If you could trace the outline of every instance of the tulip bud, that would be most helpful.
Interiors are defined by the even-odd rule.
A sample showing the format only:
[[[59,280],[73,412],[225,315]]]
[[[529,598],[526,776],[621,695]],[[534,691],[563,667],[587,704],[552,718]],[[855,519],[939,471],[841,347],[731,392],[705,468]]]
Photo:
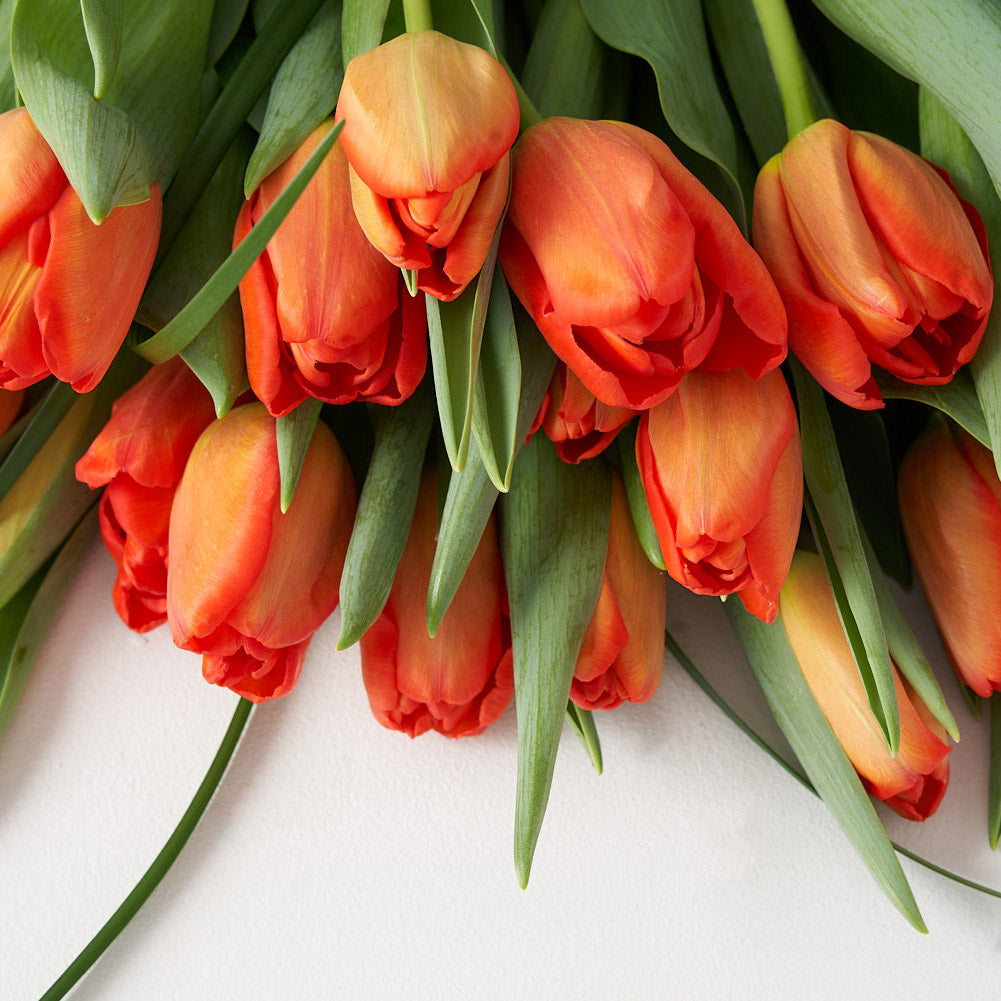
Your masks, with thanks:
[[[501,64],[482,49],[429,30],[404,34],[349,61],[334,115],[345,123],[339,140],[349,160],[352,198],[358,221],[373,245],[398,267],[417,271],[417,287],[445,302],[456,298],[482,267],[508,196],[509,151],[519,128],[519,108],[513,85]]]
[[[147,202],[115,208],[98,227],[90,220],[54,156],[23,107],[0,115],[0,263],[0,387],[12,389],[26,388],[51,374],[80,392],[88,392],[100,381],[126,336],[151,269],[159,237],[161,212],[160,187],[154,184]]]
[[[275,422],[258,402],[236,408],[208,426],[192,449],[171,510],[168,541],[167,614],[176,646],[203,654],[204,677],[258,703],[287,694],[296,683],[311,636],[337,606],[340,576],[355,511],[355,487],[349,465],[334,436],[323,423],[316,424],[290,508],[282,515]]]
[[[104,487],[99,516],[101,535],[119,570],[112,591],[114,607],[126,626],[141,633],[166,622],[167,551],[169,518],[175,491],[194,443],[215,417],[211,396],[179,356],[153,368],[113,404],[111,418],[75,466],[76,478],[94,489]]]
[[[779,365],[786,355],[786,324],[783,306],[770,276],[727,212],[655,136],[629,124],[549,118],[523,133],[512,153],[512,192],[499,252],[506,279],[555,352],[598,400],[613,407],[646,409],[666,399],[677,387],[685,372],[700,366],[717,370],[738,367],[757,377]]]
[[[848,405],[863,409],[882,407],[882,398],[872,376],[872,362],[909,383],[944,384],[973,356],[982,337],[994,293],[984,227],[975,209],[958,197],[946,173],[885,138],[851,130],[833,120],[822,120],[805,129],[763,167],[754,190],[753,242],[774,276],[789,313],[789,346],[822,386]]]
[[[892,667],[900,720],[900,744],[897,756],[891,758],[877,722],[870,709],[859,673],[844,632],[820,558],[813,553],[797,552],[780,598],[782,621],[792,650],[819,706],[867,790],[900,815],[911,820],[924,820],[935,812],[947,786],[949,773],[947,735],[916,694]]]
[[[273,416],[285,415],[309,396],[337,405],[361,399],[388,405],[399,404],[413,392],[424,374],[427,351],[427,330],[423,299],[407,296],[400,272],[371,246],[353,215],[347,161],[341,148],[334,146],[268,245],[239,284],[245,326],[248,375],[254,392]],[[266,178],[240,210],[233,243],[238,244],[279,195],[325,135],[326,125],[316,129],[290,158]]]
[[[427,635],[425,608],[437,530],[435,475],[429,471],[423,477],[409,534],[385,608],[360,641],[363,677],[372,712],[384,727],[403,731],[413,738],[431,729],[450,737],[478,735],[504,712],[513,694],[513,667],[506,597],[495,523],[492,514],[461,584],[434,637]]]
[[[1001,620],[998,615],[998,602],[1001,597],[1001,486],[991,452],[962,430],[937,419],[909,450],[900,467],[898,490],[902,523],[914,566],[950,660],[959,678],[979,695],[986,696],[1001,688]]]
[[[611,709],[626,701],[637,703],[647,701],[657,689],[662,671],[665,641],[666,597],[666,578],[647,559],[634,529],[621,475],[616,472],[613,476],[610,526],[606,561],[596,610],[586,632],[575,669],[570,695],[573,702],[584,709]]]
[[[777,370],[755,381],[740,370],[718,373],[688,372],[675,395],[643,415],[637,428],[636,453],[642,484],[669,574],[695,593],[721,595],[737,593],[749,612],[768,623],[775,619],[779,594],[793,555],[802,516],[803,489],[800,444],[794,407],[782,373]]]

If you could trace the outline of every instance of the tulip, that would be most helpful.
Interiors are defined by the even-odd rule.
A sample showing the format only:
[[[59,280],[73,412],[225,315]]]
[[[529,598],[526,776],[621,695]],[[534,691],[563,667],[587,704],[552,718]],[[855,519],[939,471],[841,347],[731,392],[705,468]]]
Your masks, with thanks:
[[[715,370],[741,368],[756,378],[779,365],[786,355],[786,321],[781,301],[769,274],[726,211],[655,136],[629,124],[549,118],[527,130],[514,148],[512,192],[500,247],[500,260],[508,282],[555,352],[598,400],[612,407],[647,409],[666,399],[678,386],[685,372],[700,366]]]
[[[370,242],[396,266],[416,271],[417,287],[445,302],[457,297],[482,267],[508,196],[509,151],[519,129],[519,108],[513,85],[501,64],[484,50],[431,30],[402,35],[348,62],[335,114],[345,124],[339,140],[349,160],[352,198],[358,220]]]
[[[615,438],[618,433],[637,413],[631,409],[612,407],[598,401],[563,363],[558,362],[535,423],[535,429],[541,426],[556,448],[557,452],[563,461],[573,464],[600,454]]]
[[[353,215],[347,162],[342,149],[335,145],[264,251],[240,282],[249,379],[254,392],[273,416],[284,416],[309,396],[338,405],[361,399],[388,405],[399,404],[413,392],[424,374],[427,351],[427,331],[423,300],[407,296],[400,272],[370,245]],[[233,242],[239,243],[280,194],[326,133],[327,125],[317,128],[288,160],[266,178],[241,209]]]
[[[755,381],[739,370],[719,373],[689,372],[674,395],[643,415],[638,426],[636,453],[642,484],[669,574],[695,593],[718,595],[737,593],[749,612],[769,623],[775,618],[779,593],[791,561],[801,522],[803,493],[800,443],[794,408],[782,374],[777,370]]]
[[[648,560],[635,533],[621,475],[613,475],[613,486],[607,555],[597,606],[584,638],[575,669],[570,695],[573,702],[584,709],[611,709],[626,701],[637,703],[647,701],[657,689],[661,676],[665,645],[666,579]]]
[[[185,363],[178,357],[155,367],[113,404],[111,418],[75,466],[76,478],[94,489],[105,487],[98,510],[101,535],[118,568],[112,595],[116,612],[128,627],[142,633],[165,622],[169,519],[175,491],[194,443],[215,417],[211,397]]]
[[[947,786],[949,772],[947,734],[913,690],[892,667],[900,721],[900,745],[896,758],[889,755],[880,728],[870,709],[859,673],[842,627],[820,558],[813,553],[797,552],[780,599],[781,618],[794,655],[819,706],[867,790],[900,815],[912,820],[923,820],[935,812]]]
[[[944,172],[885,138],[851,130],[832,120],[820,120],[802,132],[762,168],[754,193],[753,240],[773,275],[789,312],[789,346],[822,386],[844,403],[864,410],[884,405],[871,371],[873,362],[904,381],[922,384],[944,384],[972,357],[982,337],[994,293],[984,227],[974,208],[959,198]]]
[[[203,654],[203,674],[210,683],[222,685],[257,703],[284,695],[294,687],[311,637],[337,605],[341,572],[356,506],[354,481],[346,459],[331,431],[322,423],[317,423],[289,509],[282,515],[275,424],[261,403],[251,403],[234,409],[205,429],[192,451],[176,493],[170,518],[166,608],[175,645]]]
[[[148,202],[115,208],[99,226],[90,220],[54,156],[23,107],[0,114],[0,148],[4,153],[0,172],[0,388],[24,389],[51,374],[80,392],[88,392],[100,381],[126,336],[151,269],[159,237],[161,206],[159,183],[153,186]]]
[[[383,726],[417,736],[431,729],[452,738],[479,734],[505,711],[513,693],[513,664],[504,583],[495,524],[492,515],[460,586],[434,637],[427,636],[425,603],[434,553],[437,527],[436,482],[433,472],[423,477],[410,530],[386,606],[360,641],[363,678],[373,714]]]
[[[985,697],[1001,687],[1001,622],[997,612],[1001,591],[1001,485],[991,452],[963,430],[936,419],[925,433],[911,446],[900,467],[898,487],[902,523],[914,566],[950,660],[960,680],[978,694]]]

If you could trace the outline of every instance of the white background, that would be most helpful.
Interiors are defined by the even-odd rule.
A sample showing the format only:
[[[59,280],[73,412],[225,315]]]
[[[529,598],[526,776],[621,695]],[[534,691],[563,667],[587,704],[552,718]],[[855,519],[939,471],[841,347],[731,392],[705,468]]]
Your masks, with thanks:
[[[284,700],[255,709],[222,787],[178,862],[142,911],[71,995],[80,1001],[264,999],[712,999],[995,998],[1001,966],[1001,904],[903,860],[931,935],[921,936],[887,903],[827,812],[728,722],[669,657],[660,691],[649,703],[599,715],[606,772],[598,777],[571,732],[566,730],[529,888],[516,886],[511,849],[516,752],[514,708],[481,737],[451,742],[431,733],[414,741],[380,727],[369,713],[355,650],[336,653],[337,615],[315,638],[298,688]],[[202,682],[198,656],[174,650],[166,628],[138,637],[118,622],[109,599],[114,564],[97,544],[90,551],[0,744],[0,999],[29,1001],[40,996],[129,892],[183,813],[226,728],[236,699]],[[952,784],[936,817],[919,826],[884,811],[893,837],[949,868],[1001,888],[1001,862],[986,840],[986,721],[974,721],[945,670],[940,675],[964,739],[952,754]],[[668,625],[695,660],[758,723],[768,720],[717,603],[670,586]],[[943,661],[919,601],[908,603],[927,650]]]

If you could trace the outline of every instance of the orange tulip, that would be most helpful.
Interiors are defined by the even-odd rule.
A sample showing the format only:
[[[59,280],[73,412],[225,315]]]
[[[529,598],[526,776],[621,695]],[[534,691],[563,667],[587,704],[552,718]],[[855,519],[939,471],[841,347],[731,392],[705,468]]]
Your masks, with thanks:
[[[166,622],[166,598],[169,518],[175,491],[194,443],[215,417],[211,396],[179,356],[153,368],[113,405],[111,418],[75,467],[76,478],[93,489],[104,487],[99,514],[101,535],[119,570],[112,592],[116,612],[128,627],[142,633]]]
[[[457,297],[482,267],[508,196],[509,150],[517,135],[520,120],[517,97],[504,67],[484,50],[430,30],[405,34],[349,61],[334,115],[345,122],[340,140],[350,164],[351,190],[356,216],[371,243],[396,266],[417,271],[417,287],[445,302]]]
[[[775,371],[755,381],[739,370],[721,373],[689,372],[674,395],[642,416],[638,427],[636,453],[641,479],[669,574],[695,593],[718,595],[737,594],[751,613],[768,623],[775,618],[779,592],[787,574],[800,527],[803,493],[800,445],[793,403],[781,372]]]
[[[614,473],[607,556],[597,606],[584,638],[575,669],[570,695],[573,702],[584,709],[611,709],[626,701],[640,703],[650,698],[657,689],[661,677],[665,645],[666,579],[647,559],[635,532],[621,475]]]
[[[782,621],[793,653],[817,702],[867,790],[900,815],[912,820],[923,820],[935,812],[947,786],[949,772],[947,734],[894,667],[893,672],[901,727],[899,753],[891,757],[868,703],[864,688],[842,627],[820,558],[813,553],[797,552],[780,599]]]
[[[285,695],[295,686],[311,636],[337,606],[340,576],[356,506],[353,476],[337,441],[325,425],[317,423],[291,505],[285,515],[280,511],[275,422],[259,402],[237,407],[205,430],[192,450],[170,514],[167,616],[176,646],[203,654],[204,678],[257,702]]]
[[[901,518],[912,560],[952,665],[960,679],[981,697],[1001,688],[1001,619],[997,613],[1001,594],[1001,486],[991,452],[962,430],[937,420],[909,449],[901,466],[898,483]]]
[[[685,372],[700,366],[717,371],[738,367],[757,377],[779,365],[786,355],[786,322],[781,300],[766,269],[721,204],[688,172],[660,139],[630,124],[549,118],[525,131],[514,148],[512,191],[499,257],[509,283],[555,352],[599,401],[613,407],[646,409],[666,399],[677,387]]]
[[[388,405],[399,404],[413,392],[424,374],[427,351],[427,330],[423,299],[407,296],[400,272],[369,244],[352,211],[347,161],[341,148],[335,145],[271,241],[239,284],[245,325],[247,361],[251,387],[273,416],[283,416],[309,396],[338,405],[361,399]],[[233,245],[240,243],[321,141],[328,126],[318,127],[289,159],[267,177],[244,205],[236,225]]]
[[[159,237],[161,211],[160,184],[153,185],[148,202],[115,208],[99,227],[90,220],[54,156],[23,107],[0,114],[0,150],[4,150],[0,174],[0,387],[12,389],[26,388],[51,374],[80,392],[89,391],[100,381],[126,336],[151,269]]]
[[[505,711],[513,693],[513,669],[505,590],[495,523],[491,516],[465,576],[434,638],[428,637],[425,619],[425,602],[435,548],[437,524],[436,481],[432,471],[424,474],[406,546],[399,564],[389,598],[380,616],[360,640],[363,677],[372,712],[384,727],[403,731],[413,738],[431,729],[452,738],[479,734]]]
[[[976,209],[961,200],[944,172],[885,138],[851,130],[832,120],[820,120],[802,132],[762,168],[754,193],[753,240],[773,275],[789,312],[789,346],[820,383],[834,396],[857,409],[872,409],[884,405],[872,375],[872,362],[909,383],[944,384],[972,357],[982,337],[994,293],[984,228]]]

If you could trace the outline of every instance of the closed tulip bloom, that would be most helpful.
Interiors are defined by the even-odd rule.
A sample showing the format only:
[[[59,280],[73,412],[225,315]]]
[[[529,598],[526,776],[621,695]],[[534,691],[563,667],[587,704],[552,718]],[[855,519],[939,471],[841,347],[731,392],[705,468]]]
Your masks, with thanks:
[[[871,372],[874,363],[907,382],[943,385],[973,356],[982,337],[993,296],[993,281],[987,257],[985,230],[976,209],[959,198],[944,172],[885,138],[851,130],[832,120],[820,120],[802,132],[762,168],[754,191],[753,242],[775,278],[788,312],[790,349],[833,396],[858,409],[882,407],[882,398]]]
[[[912,561],[953,667],[961,680],[978,694],[985,697],[1001,687],[1001,617],[997,614],[1001,593],[1001,486],[991,452],[968,434],[937,419],[907,452],[899,472],[898,489],[902,522]]]
[[[755,381],[739,370],[721,373],[689,372],[674,395],[642,416],[637,433],[636,454],[643,487],[669,574],[694,593],[717,595],[737,593],[748,611],[764,621],[773,622],[778,608],[778,596],[790,565],[801,522],[803,494],[800,442],[793,403],[782,374],[777,370]]]
[[[869,707],[865,691],[844,632],[820,558],[813,553],[799,552],[795,557],[780,600],[782,621],[793,653],[820,708],[867,790],[904,818],[922,821],[935,812],[947,787],[949,772],[947,734],[913,690],[892,667],[900,721],[900,742],[898,755],[891,758],[878,724]]]
[[[324,424],[317,423],[288,512],[281,513],[275,421],[258,402],[235,408],[204,431],[191,453],[170,514],[167,592],[168,619],[176,646],[203,654],[204,678],[257,703],[287,694],[295,684],[311,637],[337,605],[340,577],[356,505],[355,486],[349,465],[334,436]]]
[[[598,455],[608,447],[623,427],[636,416],[636,411],[625,408],[612,407],[597,400],[561,361],[557,365],[536,421],[536,427],[541,426],[563,461],[573,464]]]
[[[360,640],[363,677],[372,712],[382,725],[414,737],[433,729],[451,738],[479,734],[505,711],[513,693],[513,667],[505,588],[495,524],[492,515],[462,582],[434,638],[427,635],[425,605],[436,542],[437,516],[435,474],[424,474],[407,542],[386,604],[380,616]]]
[[[614,476],[607,554],[597,606],[584,638],[575,669],[570,695],[573,702],[584,709],[612,709],[625,701],[643,703],[655,693],[661,677],[665,645],[666,579],[648,560],[636,535],[621,477],[617,472]]]
[[[126,626],[141,633],[166,622],[166,603],[169,519],[175,491],[195,442],[215,417],[211,397],[179,356],[151,369],[141,380],[114,403],[111,418],[76,465],[76,477],[93,489],[104,487],[99,510],[100,533],[118,568],[112,593],[115,609]]]
[[[23,107],[0,114],[0,332],[0,388],[23,389],[51,375],[85,393],[100,381],[126,336],[151,269],[159,237],[161,213],[160,187],[154,184],[148,202],[115,208],[99,226],[90,220],[52,152]]]
[[[700,366],[715,370],[739,368],[757,377],[779,365],[786,355],[786,321],[783,306],[769,274],[722,205],[689,173],[658,138],[630,124],[549,118],[525,131],[514,148],[512,190],[499,256],[508,282],[556,353],[596,398],[609,406],[644,409],[663,401],[677,388],[685,372]]]
[[[334,146],[268,245],[239,284],[245,325],[247,364],[251,387],[273,416],[285,415],[309,396],[337,405],[361,399],[388,405],[399,404],[414,391],[425,371],[428,339],[423,299],[408,296],[399,271],[368,243],[352,212],[347,162],[341,147]],[[233,242],[238,244],[271,205],[320,142],[329,126],[321,126],[308,137],[294,154],[262,182],[240,211]]]
[[[404,34],[349,61],[334,115],[345,122],[340,140],[349,161],[354,211],[369,240],[396,266],[417,271],[417,287],[445,302],[457,297],[481,268],[508,197],[509,150],[518,133],[520,119],[516,92],[503,66],[484,50],[431,30]]]

